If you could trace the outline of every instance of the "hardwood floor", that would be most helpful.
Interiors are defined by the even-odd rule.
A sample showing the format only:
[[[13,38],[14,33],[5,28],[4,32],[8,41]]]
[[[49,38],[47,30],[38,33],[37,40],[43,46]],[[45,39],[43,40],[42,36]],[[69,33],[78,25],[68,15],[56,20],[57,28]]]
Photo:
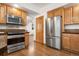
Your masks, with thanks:
[[[50,48],[46,46],[36,42],[30,42],[30,44],[28,48],[25,48],[16,52],[12,53],[11,53],[7,56],[79,56],[76,54],[74,54],[66,51],[53,49],[54,48]]]

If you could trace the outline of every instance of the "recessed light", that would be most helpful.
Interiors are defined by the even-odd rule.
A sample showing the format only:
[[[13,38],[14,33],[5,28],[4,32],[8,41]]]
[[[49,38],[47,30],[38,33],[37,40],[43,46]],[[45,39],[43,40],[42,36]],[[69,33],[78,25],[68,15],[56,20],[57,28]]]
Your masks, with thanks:
[[[16,8],[20,6],[16,5],[18,4],[14,4],[14,8],[15,6]]]

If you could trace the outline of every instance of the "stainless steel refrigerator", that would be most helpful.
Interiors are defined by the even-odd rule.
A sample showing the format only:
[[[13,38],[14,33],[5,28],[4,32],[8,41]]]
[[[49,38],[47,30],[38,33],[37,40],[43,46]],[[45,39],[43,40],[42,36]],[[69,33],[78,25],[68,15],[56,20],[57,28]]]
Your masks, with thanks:
[[[55,16],[55,17],[48,18],[46,21],[46,45],[57,49],[61,49],[61,18],[63,17],[59,16]]]

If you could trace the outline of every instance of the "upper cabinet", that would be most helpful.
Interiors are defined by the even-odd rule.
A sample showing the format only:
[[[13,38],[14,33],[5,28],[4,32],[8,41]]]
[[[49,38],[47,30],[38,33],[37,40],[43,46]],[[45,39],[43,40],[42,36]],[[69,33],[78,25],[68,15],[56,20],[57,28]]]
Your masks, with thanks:
[[[9,6],[7,6],[7,14],[17,16],[21,17],[21,14],[23,12],[19,9]]]
[[[62,12],[63,8],[57,8],[59,9],[55,9],[54,12],[54,16],[62,16]]]
[[[57,16],[62,16],[62,13],[64,9],[61,7],[62,8],[58,8],[48,12],[48,17]]]
[[[26,23],[27,17],[27,13],[24,11],[22,11],[22,21],[23,25],[26,25],[27,21]]]
[[[73,18],[73,23],[79,23],[79,4],[73,6],[73,12],[72,10],[73,16],[72,20]]]
[[[6,5],[2,4],[0,4],[0,23],[6,23],[6,16],[5,18],[6,14]]]
[[[64,9],[64,24],[72,24],[72,7],[68,7]]]
[[[79,24],[79,4],[75,4],[77,5],[74,5],[70,7],[65,8],[64,11],[64,24]]]
[[[48,17],[53,17],[54,15],[54,11],[53,10],[48,12]]]

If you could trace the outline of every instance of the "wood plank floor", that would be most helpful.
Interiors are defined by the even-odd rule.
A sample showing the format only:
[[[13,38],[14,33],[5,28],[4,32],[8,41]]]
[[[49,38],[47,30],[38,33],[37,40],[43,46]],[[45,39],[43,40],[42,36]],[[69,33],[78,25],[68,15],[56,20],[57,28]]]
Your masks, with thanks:
[[[75,54],[69,52],[65,51],[60,50],[62,51],[54,49],[46,46],[39,43],[34,42],[30,42],[30,44],[28,48],[25,48],[16,52],[12,53],[11,53],[7,56],[77,56],[79,55]]]

